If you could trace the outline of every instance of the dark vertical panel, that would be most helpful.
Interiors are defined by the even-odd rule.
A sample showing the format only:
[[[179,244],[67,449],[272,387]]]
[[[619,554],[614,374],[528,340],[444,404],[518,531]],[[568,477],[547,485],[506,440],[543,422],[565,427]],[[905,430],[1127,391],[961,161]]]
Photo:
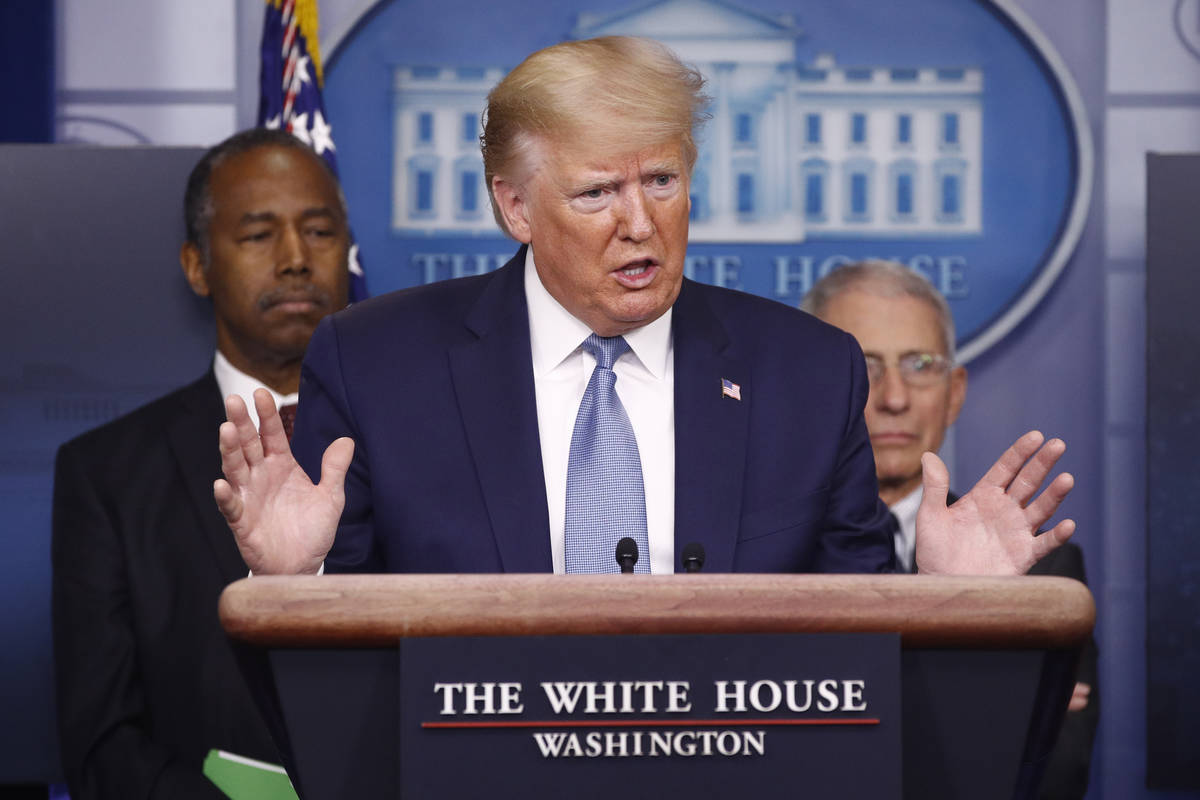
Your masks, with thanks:
[[[9,145],[0,147],[0,294],[5,302],[0,319],[0,522],[5,556],[0,601],[0,784],[45,781],[57,776],[50,624],[50,504],[54,455],[59,444],[198,376],[212,360],[211,311],[188,291],[177,260],[183,235],[182,198],[186,175],[202,151],[191,148],[98,148],[45,145]]]
[[[1148,155],[1147,250],[1147,494],[1148,501],[1147,606],[1147,720],[1148,784],[1155,789],[1200,789],[1200,537],[1200,312],[1200,217],[1196,195],[1200,188],[1200,155]]]
[[[49,142],[53,140],[53,126],[55,95],[54,62],[54,3],[49,0],[4,0],[0,5],[0,84],[3,94],[3,111],[0,115],[0,142]]]

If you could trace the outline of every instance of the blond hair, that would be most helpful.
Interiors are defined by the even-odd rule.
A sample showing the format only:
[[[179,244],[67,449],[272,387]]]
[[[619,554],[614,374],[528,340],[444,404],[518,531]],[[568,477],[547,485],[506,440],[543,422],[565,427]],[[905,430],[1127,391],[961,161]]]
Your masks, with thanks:
[[[489,93],[481,145],[489,196],[495,175],[519,182],[532,167],[532,148],[539,139],[555,144],[582,140],[601,151],[639,149],[672,140],[681,141],[687,168],[692,169],[698,152],[693,133],[707,117],[703,110],[709,100],[701,91],[705,79],[697,70],[682,63],[668,48],[656,41],[634,37],[614,36],[560,43],[531,54]],[[509,232],[493,196],[493,211],[500,227]]]

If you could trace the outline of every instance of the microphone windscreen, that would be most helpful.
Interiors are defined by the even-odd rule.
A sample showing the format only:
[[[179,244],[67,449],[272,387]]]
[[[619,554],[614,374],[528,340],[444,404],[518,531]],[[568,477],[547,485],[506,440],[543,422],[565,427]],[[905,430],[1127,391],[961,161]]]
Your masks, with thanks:
[[[635,563],[639,556],[638,546],[635,540],[631,537],[623,537],[618,542],[616,548],[615,554],[617,562],[622,562],[628,559]]]
[[[684,546],[681,553],[681,560],[686,572],[697,572],[703,567],[705,560],[705,551],[703,545],[697,542],[693,542]]]

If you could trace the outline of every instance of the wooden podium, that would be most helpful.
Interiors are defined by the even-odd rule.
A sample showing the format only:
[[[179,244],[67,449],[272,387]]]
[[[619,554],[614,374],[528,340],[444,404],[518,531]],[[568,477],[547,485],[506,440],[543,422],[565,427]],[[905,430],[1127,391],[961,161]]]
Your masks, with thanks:
[[[1070,695],[1077,656],[1094,625],[1094,604],[1088,588],[1074,580],[1050,577],[956,578],[914,576],[680,575],[665,576],[443,575],[391,575],[247,578],[230,585],[221,597],[220,616],[226,630],[243,648],[266,714],[282,741],[295,785],[305,800],[348,797],[398,797],[399,641],[407,637],[503,637],[572,635],[886,633],[900,634],[903,790],[904,798],[1008,798],[1034,796],[1044,760],[1052,746]]]

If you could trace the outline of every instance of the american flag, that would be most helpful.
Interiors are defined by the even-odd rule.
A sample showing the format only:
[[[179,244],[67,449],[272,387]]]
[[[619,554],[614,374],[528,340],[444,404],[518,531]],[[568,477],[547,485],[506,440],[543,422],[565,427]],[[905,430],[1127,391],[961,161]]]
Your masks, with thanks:
[[[728,397],[736,400],[741,401],[740,385],[724,378],[721,380],[722,386],[722,397]]]
[[[266,6],[261,46],[260,96],[258,126],[287,130],[309,146],[328,163],[337,175],[336,149],[332,136],[332,128],[326,117],[322,96],[323,74],[318,41],[318,13],[316,0],[265,0]],[[360,265],[358,244],[352,243],[350,254],[350,301],[357,301],[368,297],[365,275]]]

